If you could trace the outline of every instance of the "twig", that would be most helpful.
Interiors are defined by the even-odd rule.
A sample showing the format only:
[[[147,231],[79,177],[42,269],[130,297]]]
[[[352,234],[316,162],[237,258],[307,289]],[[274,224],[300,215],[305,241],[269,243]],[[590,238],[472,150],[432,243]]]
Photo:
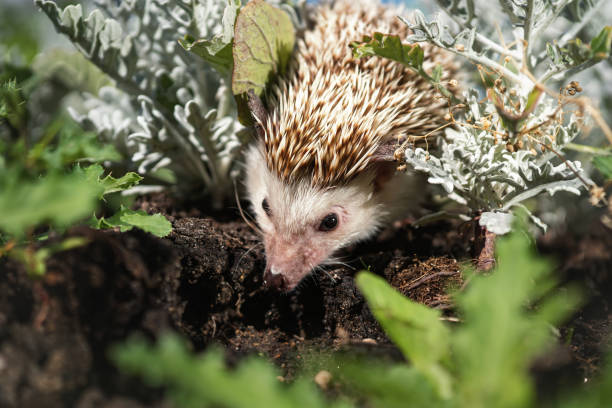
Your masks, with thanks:
[[[424,283],[441,276],[452,276],[460,273],[458,271],[442,271],[431,274],[424,275],[417,279],[411,282],[408,286],[403,286],[399,288],[407,290],[405,291],[410,291],[423,284]]]

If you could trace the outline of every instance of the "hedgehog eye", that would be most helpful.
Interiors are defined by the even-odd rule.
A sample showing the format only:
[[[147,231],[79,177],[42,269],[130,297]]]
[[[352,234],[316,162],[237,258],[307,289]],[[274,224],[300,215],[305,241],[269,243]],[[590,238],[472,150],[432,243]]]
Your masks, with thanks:
[[[338,223],[338,216],[334,213],[330,213],[323,218],[319,226],[319,231],[328,232],[333,230],[337,227]]]
[[[262,208],[264,211],[268,216],[269,217],[271,217],[271,210],[266,198],[262,202]]]

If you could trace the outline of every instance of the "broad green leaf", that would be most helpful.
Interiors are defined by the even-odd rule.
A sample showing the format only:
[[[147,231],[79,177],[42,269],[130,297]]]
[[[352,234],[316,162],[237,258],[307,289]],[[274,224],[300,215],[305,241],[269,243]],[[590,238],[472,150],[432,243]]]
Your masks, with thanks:
[[[451,394],[451,379],[449,374],[441,364],[449,359],[449,341],[450,330],[439,320],[440,312],[408,299],[391,287],[384,279],[369,272],[360,272],[355,279],[359,288],[364,295],[372,312],[393,342],[399,347],[402,352],[432,383],[442,397],[447,399]]]
[[[119,228],[121,232],[128,231],[135,227],[159,237],[166,237],[172,230],[172,225],[163,215],[159,214],[150,215],[142,210],[135,211],[122,206],[119,212],[108,218],[103,217],[99,219],[93,218],[90,222],[90,226],[98,229],[115,228]]]
[[[252,122],[246,106],[246,94],[251,89],[260,97],[263,93],[266,87],[277,75],[281,75],[286,71],[293,49],[295,41],[295,36],[293,24],[287,13],[267,3],[263,0],[253,0],[241,9],[236,20],[234,32],[234,42],[232,50],[234,63],[232,75],[232,90],[237,99],[240,121],[247,124]]]
[[[612,180],[612,156],[597,156],[593,158],[593,163],[598,170],[602,173],[607,180]]]

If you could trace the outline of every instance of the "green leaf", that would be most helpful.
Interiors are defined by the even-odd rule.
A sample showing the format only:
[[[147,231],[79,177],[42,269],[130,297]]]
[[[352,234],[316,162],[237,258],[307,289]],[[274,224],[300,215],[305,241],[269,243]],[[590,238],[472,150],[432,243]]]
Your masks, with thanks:
[[[428,407],[442,407],[444,403],[437,394],[425,376],[413,366],[403,363],[394,363],[381,358],[363,357],[345,357],[341,355],[330,362],[323,362],[323,367],[330,367],[334,378],[341,378],[342,386],[351,390],[350,396],[356,393],[356,397],[368,402],[359,406],[387,408]]]
[[[93,164],[83,169],[76,167],[84,179],[91,183],[100,187],[100,193],[99,198],[109,194],[126,190],[137,185],[144,178],[133,172],[129,172],[117,179],[108,174],[107,176],[102,178],[102,174],[104,173],[104,168],[98,164]]]
[[[179,40],[180,45],[186,50],[192,52],[201,57],[214,68],[223,75],[227,74],[231,71],[233,63],[232,52],[232,42],[224,43],[222,37],[215,37],[211,40],[203,39],[195,40],[192,36],[186,35],[183,40]]]
[[[602,173],[607,180],[612,180],[612,156],[597,156],[593,158],[593,163],[596,168]]]
[[[25,125],[27,114],[26,103],[15,78],[11,78],[0,84],[0,120],[5,120],[15,129],[20,130],[25,127]]]
[[[437,64],[434,68],[431,75],[434,82],[439,83],[442,77],[443,71],[442,66],[439,64]]]
[[[590,43],[591,53],[592,57],[599,59],[605,59],[609,57],[611,49],[612,41],[612,26],[605,26],[600,32],[597,36],[592,39]]]
[[[353,55],[358,58],[369,56],[380,56],[401,63],[418,71],[422,71],[423,67],[424,53],[421,47],[417,44],[402,44],[398,35],[388,35],[376,32],[371,36],[364,36],[361,41],[352,42],[350,46],[353,50]]]
[[[524,110],[520,116],[522,118],[526,118],[535,108],[540,97],[544,93],[540,86],[535,85],[528,95],[526,104]]]
[[[449,398],[452,392],[450,375],[441,364],[449,359],[449,329],[439,320],[440,312],[410,300],[398,292],[379,276],[364,271],[359,273],[356,278],[357,285],[366,298],[372,312],[393,342],[399,347],[402,352],[432,383],[442,398]]]
[[[172,225],[163,215],[159,214],[150,215],[142,210],[135,211],[121,206],[121,210],[109,218],[103,218],[98,219],[94,217],[90,222],[90,226],[97,229],[115,228],[119,228],[121,232],[128,231],[135,227],[159,237],[164,237],[169,235],[172,230]]]
[[[286,71],[293,49],[295,41],[294,27],[290,18],[285,12],[267,3],[263,0],[253,0],[241,9],[236,20],[234,34],[234,42],[232,50],[234,63],[232,75],[232,90],[239,105],[239,118],[244,125],[252,122],[246,104],[246,94],[251,89],[260,97],[263,93],[266,87],[276,76],[281,75]]]
[[[458,406],[481,407],[495,406],[499,408],[528,406],[533,397],[533,386],[529,373],[529,367],[534,358],[554,342],[550,325],[559,324],[577,305],[577,292],[571,288],[561,292],[557,288],[550,263],[534,252],[525,233],[519,231],[497,240],[498,267],[489,275],[479,275],[473,272],[468,288],[456,295],[456,301],[461,311],[463,323],[457,328],[452,339],[453,351],[453,363],[457,377]]]
[[[213,348],[200,355],[195,355],[188,350],[184,342],[175,335],[167,334],[158,341],[157,345],[151,346],[139,339],[134,339],[112,350],[111,357],[122,371],[140,375],[149,385],[166,387],[168,396],[177,407],[216,407],[237,408],[248,407],[252,408],[293,407],[299,408],[348,407],[348,404],[341,402],[329,402],[316,388],[312,381],[301,379],[285,384],[278,380],[276,367],[264,360],[254,357],[243,359],[232,369],[227,368],[221,351]]]
[[[229,74],[233,66],[232,47],[235,23],[237,14],[242,5],[241,0],[229,0],[227,6],[225,7],[222,21],[223,27],[223,32],[210,39],[196,39],[189,35],[187,35],[179,42],[183,48],[196,54],[201,57],[223,75]],[[199,21],[201,15],[207,15],[206,11],[202,9],[202,13],[194,11],[194,17],[198,25],[206,26],[206,21]],[[195,9],[203,6],[196,4]]]

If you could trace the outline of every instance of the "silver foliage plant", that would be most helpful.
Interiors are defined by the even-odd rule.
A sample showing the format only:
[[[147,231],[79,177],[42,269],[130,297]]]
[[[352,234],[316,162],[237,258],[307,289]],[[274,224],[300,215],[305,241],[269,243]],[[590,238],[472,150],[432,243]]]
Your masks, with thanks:
[[[234,178],[239,171],[239,152],[243,144],[241,126],[236,118],[236,109],[231,90],[231,80],[228,73],[219,73],[194,54],[186,51],[177,42],[187,34],[198,38],[231,37],[236,13],[241,4],[240,0],[94,0],[97,8],[85,17],[81,4],[70,5],[62,10],[53,0],[34,0],[40,9],[48,16],[59,32],[67,36],[79,51],[112,79],[115,85],[103,87],[97,95],[86,94],[83,106],[70,108],[71,113],[81,125],[98,133],[103,140],[112,143],[137,166],[140,173],[164,180],[162,169],[170,169],[178,182],[177,186],[187,192],[205,191],[212,197],[214,205],[219,206],[232,195]],[[279,4],[299,25],[299,19],[295,9],[287,4]]]
[[[606,0],[499,0],[496,13],[490,13],[492,4],[476,3],[472,0],[438,0],[438,4],[447,15],[438,15],[428,21],[420,11],[415,11],[411,19],[401,18],[413,31],[405,42],[429,42],[471,61],[470,69],[478,65],[480,73],[495,82],[488,85],[487,98],[477,91],[478,85],[469,84],[461,99],[466,108],[453,127],[447,127],[436,152],[418,148],[405,150],[406,162],[415,169],[429,174],[429,183],[441,185],[449,198],[471,209],[470,217],[481,213],[479,220],[481,226],[496,234],[504,234],[511,230],[513,209],[520,207],[527,210],[523,202],[544,192],[551,194],[562,191],[578,194],[592,184],[579,161],[566,160],[561,155],[565,146],[581,133],[585,120],[581,109],[567,109],[569,105],[563,105],[559,96],[542,91],[544,86],[559,90],[577,73],[609,57],[609,27],[601,31],[599,39],[608,41],[598,49],[596,44],[584,44],[574,39],[603,6]],[[564,89],[563,101],[581,89],[576,85]],[[527,211],[534,222],[545,230],[547,225]],[[490,16],[505,17],[501,22]],[[559,26],[563,33],[559,36]]]

